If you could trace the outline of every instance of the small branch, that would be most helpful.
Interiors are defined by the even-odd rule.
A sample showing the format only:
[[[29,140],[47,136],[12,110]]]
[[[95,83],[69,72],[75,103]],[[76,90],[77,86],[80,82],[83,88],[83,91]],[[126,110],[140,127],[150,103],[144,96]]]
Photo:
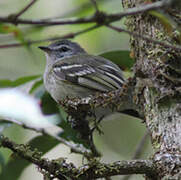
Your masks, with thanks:
[[[94,16],[90,16],[90,17],[73,19],[58,21],[50,21],[42,19],[38,20],[34,20],[20,19],[21,18],[17,19],[13,19],[15,18],[12,16],[8,16],[10,17],[0,17],[0,22],[2,23],[6,23],[17,24],[15,25],[20,24],[37,25],[45,26],[62,25],[67,25],[78,24],[93,23],[95,22],[95,18]]]
[[[168,7],[169,7],[173,0],[163,0],[161,1],[160,1],[152,3],[140,5],[141,6],[127,9],[123,12],[112,15],[112,17],[122,18],[126,16],[134,15],[142,13],[153,10],[161,9],[162,7],[162,9]]]
[[[92,3],[91,0],[89,1],[91,2],[86,2],[81,5],[81,6],[74,8],[69,11],[67,11],[62,15],[55,16],[53,17],[43,19],[45,20],[52,20],[64,18],[76,15],[77,13],[83,10],[84,12],[85,9],[89,9]],[[99,0],[99,4],[100,3],[104,2],[103,3],[106,1],[110,1],[108,0]]]
[[[133,155],[132,159],[139,159],[142,153],[144,145],[147,139],[149,134],[147,130],[146,132],[143,137],[142,137],[140,142],[139,142]],[[128,175],[124,177],[123,176],[122,180],[126,180],[131,179],[129,178],[133,175]]]
[[[141,156],[143,149],[145,143],[149,135],[148,131],[145,132],[145,133],[138,144],[134,153],[132,159],[139,159]]]
[[[156,40],[151,38],[152,37],[142,35],[134,32],[132,32],[128,30],[118,27],[110,25],[105,25],[108,27],[118,32],[124,32],[130,35],[131,36],[135,37],[136,38],[140,38],[146,41],[156,44],[163,46],[163,47],[172,49],[179,52],[181,51],[181,46],[176,45],[172,45],[168,43],[161,41]]]
[[[70,151],[76,153],[81,154],[88,159],[92,158],[93,156],[92,152],[89,150],[85,148],[80,144],[76,144],[72,142],[67,141],[64,139],[60,137],[59,136],[49,132],[47,131],[48,130],[42,129],[41,133],[47,135],[48,135],[54,138],[63,144],[67,146],[72,150]]]
[[[13,15],[13,18],[17,19],[19,17],[24,13],[36,2],[38,1],[36,0],[30,0],[32,1],[19,12],[17,14]]]
[[[60,39],[63,39],[74,38],[79,35],[86,33],[92,30],[101,27],[98,25],[94,25],[94,26],[84,29],[74,33],[69,33],[64,35],[51,38],[48,38],[40,40],[33,40],[27,41],[26,45],[30,46],[30,45],[43,42],[48,41],[52,41]],[[4,44],[0,45],[0,49],[6,48],[10,48],[19,47],[25,46],[25,44],[19,43],[14,43],[10,44]]]
[[[98,6],[97,5],[96,0],[90,0],[94,7],[97,13],[98,12],[99,12]]]
[[[155,170],[153,162],[150,160],[138,160],[124,161],[120,161],[108,164],[98,162],[97,160],[90,162],[90,163],[79,168],[77,168],[71,163],[66,163],[65,159],[53,160],[51,161],[47,159],[43,158],[41,158],[39,152],[31,150],[29,146],[20,144],[21,145],[19,145],[5,137],[1,136],[0,137],[0,145],[11,150],[19,156],[24,159],[38,166],[40,169],[45,170],[52,174],[54,178],[58,178],[62,180],[66,180],[68,178],[67,177],[73,180],[84,179],[89,179],[102,178],[116,175],[133,174],[145,174],[149,176],[155,177],[156,175],[156,170]]]

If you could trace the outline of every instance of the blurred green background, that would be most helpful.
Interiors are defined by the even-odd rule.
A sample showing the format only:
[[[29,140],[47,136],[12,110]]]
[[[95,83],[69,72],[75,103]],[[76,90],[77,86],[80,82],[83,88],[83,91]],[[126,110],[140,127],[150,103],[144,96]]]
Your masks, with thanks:
[[[124,115],[116,115],[113,121],[103,121],[101,127],[104,134],[100,136],[96,134],[95,137],[95,141],[98,148],[103,153],[103,160],[101,161],[108,162],[130,159],[134,153],[136,146],[144,134],[146,129],[139,119],[134,119]],[[30,75],[43,74],[45,63],[45,58],[43,52],[38,49],[37,46],[47,44],[49,42],[34,44],[29,48],[24,47],[0,49],[0,79],[15,79],[23,76]],[[91,15],[94,11],[89,0],[39,0],[25,13],[21,16],[22,18],[31,19],[51,18],[58,17],[57,19],[73,17],[81,17]],[[100,54],[103,52],[114,50],[129,50],[129,35],[115,32],[105,27],[102,27],[77,37],[72,40],[77,42],[91,54]],[[25,39],[37,40],[66,34],[70,32],[75,32],[91,25],[76,25],[54,26],[34,28],[32,25],[20,25],[17,27],[21,28]],[[7,16],[10,14],[15,13],[22,9],[29,1],[25,0],[0,0],[0,16]],[[21,128],[14,125],[13,127],[7,128],[4,132],[7,136],[19,143],[25,142],[35,136],[36,136],[36,133]],[[68,157],[68,160],[80,165],[83,159],[80,156],[69,153],[69,148],[62,145],[60,145],[44,156],[51,158]],[[122,12],[122,5],[120,0],[108,1],[110,0],[97,0],[100,9],[108,13]],[[36,167],[31,165],[23,173],[20,180],[37,179],[42,179],[42,175],[38,172]],[[5,44],[17,42],[13,35],[14,34],[0,34],[0,44]],[[151,153],[150,140],[148,137],[144,148],[144,152],[141,158],[148,158]],[[10,154],[10,150],[0,149],[0,152],[6,155],[6,161]],[[134,176],[130,179],[142,179],[142,176]],[[124,19],[123,21],[115,23],[118,25],[124,26]],[[121,176],[115,177],[112,179],[121,179]]]

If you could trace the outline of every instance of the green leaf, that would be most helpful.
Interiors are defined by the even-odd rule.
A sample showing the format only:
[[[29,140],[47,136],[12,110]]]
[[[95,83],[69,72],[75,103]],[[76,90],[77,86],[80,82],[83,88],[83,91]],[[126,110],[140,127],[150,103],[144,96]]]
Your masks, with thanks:
[[[58,104],[54,101],[50,95],[50,94],[45,91],[41,99],[41,108],[43,113],[46,114],[52,114],[59,113],[59,111]]]
[[[31,164],[31,163],[19,157],[14,155],[15,156],[11,156],[8,162],[3,169],[2,173],[0,175],[0,179],[2,180],[6,180],[19,179],[20,176],[23,171],[27,166]],[[42,152],[42,156],[54,147],[59,143],[58,141],[49,136],[42,135],[44,136],[38,136],[32,139],[28,144],[33,148],[37,148],[38,150],[38,151]]]
[[[23,33],[17,26],[13,25],[9,25],[0,23],[0,33],[4,34],[8,34],[9,33],[13,34],[15,38],[23,44],[26,45],[27,43],[25,39],[24,40],[24,35]]]
[[[75,142],[76,143],[80,143],[80,138],[75,138],[79,135],[78,134],[75,130],[73,130],[69,123],[65,120],[62,120],[59,125],[64,131],[59,134],[59,136],[60,136],[65,139],[67,140],[71,140]]]
[[[168,35],[171,37],[173,37],[173,32],[175,32],[174,37],[175,40],[176,38],[179,42],[180,44],[181,42],[181,30],[177,23],[167,14],[163,13],[165,12],[153,10],[151,11],[148,12],[148,13],[153,16],[157,18],[160,21]],[[161,35],[163,35],[162,32]]]
[[[168,33],[171,34],[173,31],[173,21],[171,21],[171,19],[166,16],[166,15],[161,12],[160,12],[154,10],[147,12],[153,16],[157,17],[160,21]]]
[[[132,66],[133,68],[134,61],[130,56],[130,51],[124,50],[116,50],[118,51],[113,51],[105,52],[99,55],[100,56],[104,57],[105,58],[110,60],[116,64],[124,70],[131,71]]]
[[[33,76],[27,76],[19,78],[15,80],[10,80],[4,79],[0,80],[0,88],[14,87],[19,86],[26,83],[41,77],[41,75],[35,75]]]
[[[11,126],[13,124],[11,122],[3,121],[5,120],[0,120],[0,135],[4,130],[5,129]]]
[[[32,86],[29,92],[31,94],[37,90],[37,88],[38,88],[43,85],[43,79],[41,77],[41,79],[35,82]]]
[[[44,86],[42,83],[41,85],[36,87],[36,88],[32,90],[31,88],[30,91],[30,92],[35,98],[40,100],[41,102],[41,99],[46,91]],[[33,86],[32,87],[33,89]]]
[[[11,33],[15,33],[20,31],[17,27],[13,25],[9,25],[0,23],[0,33],[3,34]]]
[[[53,148],[54,147],[59,143],[60,143],[60,142],[50,136],[44,135],[40,135],[42,136],[38,136],[34,138],[28,143],[32,148],[37,148],[41,153],[42,151],[42,155],[43,155]],[[44,143],[47,142],[49,143]]]
[[[41,80],[36,82],[35,83],[32,87],[30,91],[30,93],[33,93],[34,97],[40,100],[41,109],[44,114],[48,115],[52,114],[56,114],[59,113],[59,109],[58,105],[55,101],[45,89],[44,84],[43,86],[43,81]]]
[[[5,166],[5,159],[2,153],[0,151],[0,166],[1,172],[2,172]]]

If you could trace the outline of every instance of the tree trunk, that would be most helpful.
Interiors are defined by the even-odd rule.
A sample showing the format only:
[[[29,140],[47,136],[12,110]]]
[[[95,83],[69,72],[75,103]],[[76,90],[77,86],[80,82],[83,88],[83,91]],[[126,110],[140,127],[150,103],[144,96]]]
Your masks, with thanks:
[[[171,180],[181,179],[181,93],[180,89],[181,83],[181,56],[180,52],[177,52],[172,49],[165,48],[162,46],[137,38],[131,38],[130,42],[132,51],[135,57],[136,61],[134,68],[134,72],[137,80],[138,87],[141,81],[142,86],[139,90],[139,103],[143,109],[145,118],[145,123],[150,133],[152,144],[154,151],[154,156],[152,157],[158,170],[159,175],[158,179],[173,179]],[[170,33],[167,28],[163,26],[161,22],[158,18],[154,17],[147,12],[143,14],[129,17],[126,22],[128,29],[141,35],[145,35],[157,40],[164,41],[173,44],[179,43],[179,39],[176,35],[176,31],[172,29]],[[181,20],[176,17],[181,17],[181,10],[170,6],[170,8],[164,11],[177,23]],[[144,4],[146,0],[123,0],[123,4],[124,8],[128,8],[137,7]]]

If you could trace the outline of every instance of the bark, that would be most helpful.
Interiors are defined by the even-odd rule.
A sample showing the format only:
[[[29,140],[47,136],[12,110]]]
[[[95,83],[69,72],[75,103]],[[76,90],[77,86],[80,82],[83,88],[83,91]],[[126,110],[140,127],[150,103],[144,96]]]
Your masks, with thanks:
[[[138,87],[141,81],[142,87],[139,93],[139,105],[141,105],[143,109],[145,118],[145,123],[149,131],[151,136],[154,153],[153,159],[158,170],[159,175],[157,179],[173,179],[171,180],[181,179],[181,95],[180,91],[181,81],[180,82],[181,74],[181,64],[180,60],[181,54],[170,49],[139,39],[132,38],[130,40],[132,51],[135,57],[136,61],[134,68],[134,72],[137,78],[137,85]],[[162,24],[158,18],[152,16],[148,13],[144,13],[144,14],[132,16],[128,18],[126,24],[129,30],[134,31],[142,35],[146,35],[154,39],[168,42],[172,44],[175,44],[179,42],[178,38],[175,35],[176,31],[169,32]],[[181,12],[178,6],[176,9],[175,6],[169,8],[164,10],[176,22],[180,22]],[[145,2],[144,0],[123,0],[123,5],[125,9],[139,6]]]

